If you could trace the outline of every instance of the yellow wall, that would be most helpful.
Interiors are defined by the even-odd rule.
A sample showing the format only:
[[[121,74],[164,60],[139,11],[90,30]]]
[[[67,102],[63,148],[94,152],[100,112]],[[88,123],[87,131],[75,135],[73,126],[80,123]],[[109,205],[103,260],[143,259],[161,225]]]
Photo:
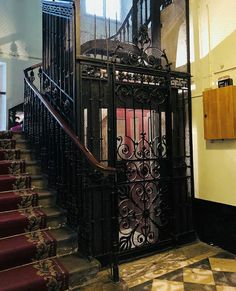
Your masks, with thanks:
[[[236,205],[236,140],[214,141],[212,142],[204,140],[203,124],[202,91],[206,88],[216,88],[218,78],[226,75],[230,75],[236,86],[236,0],[190,0],[190,11],[193,24],[194,40],[194,48],[193,46],[195,60],[192,64],[192,85],[193,127],[194,165],[195,175],[195,196],[202,199],[219,202],[231,205]],[[227,111],[225,115],[227,119]]]

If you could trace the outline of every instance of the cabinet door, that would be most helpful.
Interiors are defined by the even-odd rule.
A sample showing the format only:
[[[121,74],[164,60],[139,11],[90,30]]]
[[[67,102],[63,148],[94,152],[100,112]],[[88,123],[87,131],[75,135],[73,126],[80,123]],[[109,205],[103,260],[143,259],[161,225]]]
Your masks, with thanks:
[[[211,90],[203,92],[203,97],[204,127],[204,135],[205,139],[219,139],[221,138],[220,125],[220,113],[217,95],[217,89],[213,90]]]
[[[204,133],[205,139],[229,139],[236,138],[236,87],[234,86],[228,86],[203,92],[204,119]]]
[[[235,93],[234,95],[235,87],[231,86],[227,86],[229,87],[223,87],[218,89],[217,92],[218,104],[219,108],[220,124],[220,134],[221,132],[220,138],[223,139],[228,139],[235,138],[235,112],[234,108],[235,106],[235,102],[234,100],[236,97]]]

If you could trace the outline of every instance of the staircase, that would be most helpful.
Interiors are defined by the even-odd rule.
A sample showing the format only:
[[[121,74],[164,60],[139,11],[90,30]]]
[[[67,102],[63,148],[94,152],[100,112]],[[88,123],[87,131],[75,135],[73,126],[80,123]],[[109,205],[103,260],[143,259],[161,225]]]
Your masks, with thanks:
[[[66,212],[56,206],[56,193],[47,188],[47,181],[40,171],[39,163],[35,158],[34,153],[28,146],[27,142],[24,138],[23,133],[0,132],[0,291],[30,291],[59,290],[76,289],[89,284],[89,279],[94,278],[99,270],[100,266],[99,262],[95,259],[87,260],[79,255],[77,243],[77,234],[66,225]]]

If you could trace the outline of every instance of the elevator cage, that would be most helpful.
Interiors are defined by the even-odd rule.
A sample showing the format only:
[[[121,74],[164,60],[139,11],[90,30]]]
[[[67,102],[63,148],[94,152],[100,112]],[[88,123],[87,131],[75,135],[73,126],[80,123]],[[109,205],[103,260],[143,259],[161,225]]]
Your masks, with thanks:
[[[111,178],[100,175],[98,171],[88,176],[88,167],[81,157],[76,156],[78,166],[75,178],[80,180],[79,189],[74,189],[73,203],[68,203],[66,193],[59,200],[61,206],[68,209],[69,222],[78,230],[80,251],[104,260],[114,252],[123,260],[143,255],[195,239],[192,217],[193,180],[192,153],[190,70],[189,27],[189,2],[184,0],[108,0],[52,1],[46,0],[42,3],[43,19],[43,63],[40,71],[41,85],[40,90],[55,109],[76,133],[83,145],[103,167],[114,167],[117,173]]]

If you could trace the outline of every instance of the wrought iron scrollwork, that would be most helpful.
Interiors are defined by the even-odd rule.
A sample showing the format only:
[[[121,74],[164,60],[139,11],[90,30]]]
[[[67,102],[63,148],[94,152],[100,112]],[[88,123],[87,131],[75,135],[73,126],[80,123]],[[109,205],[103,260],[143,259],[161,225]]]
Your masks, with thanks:
[[[131,84],[121,84],[123,85],[118,85],[116,88],[116,95],[122,103],[125,103],[130,97],[138,103],[145,104],[151,103],[151,102],[157,105],[160,105],[164,103],[168,97],[168,94],[166,90],[161,90],[155,86],[134,86]]]
[[[97,79],[106,79],[108,78],[107,69],[105,68],[98,67],[90,65],[83,65],[82,68],[82,76],[85,77],[89,77]]]
[[[127,251],[139,247],[150,245],[156,243],[159,239],[159,230],[168,224],[167,208],[167,204],[165,201],[165,195],[167,191],[167,186],[162,186],[157,182],[151,181],[153,182],[139,182],[131,185],[119,187],[119,193],[120,203],[119,207],[120,221],[119,219],[120,227],[120,251]]]
[[[133,39],[133,44],[134,48],[133,51],[128,52],[121,58],[120,62],[123,64],[134,66],[143,67],[151,67],[154,69],[162,70],[163,68],[162,64],[161,63],[161,58],[162,58],[166,61],[165,68],[168,70],[170,70],[172,64],[169,61],[165,50],[161,50],[157,48],[151,46],[151,38],[149,37],[148,30],[148,25],[144,24],[140,26],[138,33]],[[118,51],[122,51],[124,49],[123,48],[119,41],[115,41],[117,42],[117,46],[114,53],[113,61],[116,60],[116,55],[118,55]],[[159,58],[153,55],[148,54],[148,50],[151,50],[149,49],[156,50],[160,54]]]
[[[164,135],[161,139],[157,137],[150,141],[148,141],[145,137],[145,133],[143,133],[141,139],[138,141],[133,140],[131,137],[126,136],[125,138],[121,136],[117,137],[118,144],[117,145],[117,153],[118,157],[122,160],[143,159],[159,158],[163,158],[166,157],[167,144],[166,143],[166,138]]]

